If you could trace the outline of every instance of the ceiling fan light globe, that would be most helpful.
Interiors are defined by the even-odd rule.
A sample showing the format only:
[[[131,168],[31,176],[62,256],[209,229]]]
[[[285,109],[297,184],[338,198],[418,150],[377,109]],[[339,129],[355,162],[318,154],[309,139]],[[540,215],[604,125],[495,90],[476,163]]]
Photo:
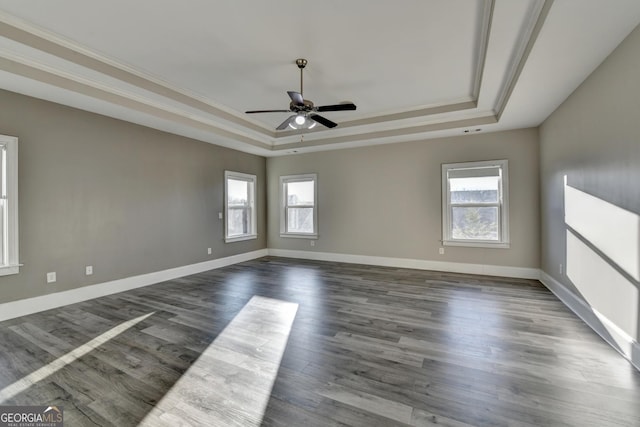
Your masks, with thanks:
[[[304,125],[306,121],[305,117],[301,115],[297,115],[295,119],[296,124],[300,126]]]

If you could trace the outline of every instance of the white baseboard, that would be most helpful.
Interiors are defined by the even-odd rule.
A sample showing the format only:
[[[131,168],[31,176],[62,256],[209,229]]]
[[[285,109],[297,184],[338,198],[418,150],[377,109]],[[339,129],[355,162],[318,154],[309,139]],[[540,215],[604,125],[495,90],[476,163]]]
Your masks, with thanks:
[[[262,257],[268,256],[268,249],[263,249],[250,252],[198,263],[160,271],[116,280],[26,299],[0,304],[0,321],[14,318],[63,306],[150,285],[173,279],[214,269]]]
[[[129,290],[154,284],[270,255],[292,258],[416,269],[531,279],[538,279],[569,308],[616,350],[640,370],[640,344],[561,283],[543,271],[532,268],[527,268],[396,258],[319,252],[276,249],[263,249],[255,251],[199,263],[126,278],[16,301],[0,304],[0,321],[6,320]]]
[[[635,367],[640,371],[640,344],[607,318],[585,302],[562,284],[541,270],[533,268],[525,268],[435,261],[358,255],[275,249],[268,249],[269,255],[274,256],[302,259],[360,264],[404,268],[497,276],[540,280],[562,302]]]
[[[564,285],[543,271],[540,271],[540,281],[566,305],[570,309],[609,344],[640,371],[640,344],[610,320],[588,304],[588,303],[578,296]]]
[[[461,273],[531,279],[539,279],[540,270],[536,268],[527,268],[503,266],[449,262],[425,260],[358,255],[318,252],[275,249],[269,249],[269,255],[274,256],[312,260],[350,263],[391,267]]]

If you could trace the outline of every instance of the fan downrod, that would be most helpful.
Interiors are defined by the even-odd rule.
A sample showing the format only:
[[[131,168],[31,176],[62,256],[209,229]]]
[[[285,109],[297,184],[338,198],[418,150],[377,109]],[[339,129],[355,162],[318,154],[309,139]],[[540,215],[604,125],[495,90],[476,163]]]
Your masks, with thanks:
[[[296,58],[296,64],[300,70],[300,93],[303,97],[303,70],[306,66],[308,62],[306,59],[302,58],[298,58],[297,60]]]

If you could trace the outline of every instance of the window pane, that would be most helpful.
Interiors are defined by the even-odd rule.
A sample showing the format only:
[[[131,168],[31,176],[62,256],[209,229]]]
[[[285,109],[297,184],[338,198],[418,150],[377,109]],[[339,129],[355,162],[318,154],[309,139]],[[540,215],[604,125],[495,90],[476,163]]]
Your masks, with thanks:
[[[247,181],[228,179],[227,188],[227,199],[229,205],[247,205],[249,197],[248,192],[249,184]]]
[[[287,203],[289,206],[302,205],[314,205],[314,181],[304,181],[302,182],[291,182],[287,183],[287,192],[288,198]]]
[[[6,177],[7,165],[7,152],[6,146],[2,146],[0,153],[1,158],[0,171],[0,178],[2,183],[0,186],[0,197],[7,197],[7,181]]]
[[[228,236],[235,236],[247,234],[249,233],[249,209],[243,208],[244,209],[239,209],[229,209],[227,217],[227,228]]]
[[[7,178],[6,174],[7,170],[7,157],[6,146],[2,145],[0,149],[0,228],[0,266],[5,266],[8,262],[8,255],[5,251],[5,243],[8,244],[8,225],[5,219],[7,219]]]
[[[5,266],[8,262],[7,255],[9,255],[5,253],[4,247],[5,247],[4,243],[7,239],[7,229],[5,220],[6,216],[6,210],[7,204],[5,199],[0,199],[0,266]]]
[[[482,240],[498,240],[498,207],[452,207],[452,239]]]
[[[488,177],[456,178],[449,179],[449,183],[451,196],[451,203],[494,203],[498,202],[499,177],[494,176]]]
[[[313,214],[313,208],[291,208],[287,208],[287,232],[298,233],[314,233]]]

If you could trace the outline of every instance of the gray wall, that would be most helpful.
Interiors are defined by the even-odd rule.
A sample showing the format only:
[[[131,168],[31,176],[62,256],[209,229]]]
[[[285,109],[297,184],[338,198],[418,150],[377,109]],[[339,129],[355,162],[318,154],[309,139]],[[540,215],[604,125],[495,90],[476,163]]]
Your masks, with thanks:
[[[415,142],[287,156],[267,159],[268,186],[269,247],[277,249],[302,250],[335,253],[535,268],[539,268],[539,196],[538,133],[535,128],[515,131],[481,134]],[[445,255],[438,255],[441,236],[441,163],[498,159],[509,159],[511,249],[495,249],[446,247]],[[319,237],[314,248],[307,239],[279,238],[279,219],[278,180],[280,175],[318,172],[318,193]]]
[[[640,27],[634,30],[628,37],[594,72],[540,127],[541,156],[542,270],[568,287],[578,296],[637,340],[640,331],[638,288],[640,233],[640,130]],[[575,209],[580,214],[577,226],[574,217],[565,221],[565,210]],[[564,176],[566,175],[570,196],[565,207]]]
[[[20,260],[24,265],[18,275],[0,277],[0,303],[210,260],[266,247],[265,176],[266,162],[264,158],[177,136],[109,118],[0,90],[0,133],[19,137],[19,192]],[[224,169],[254,174],[258,176],[258,239],[227,244],[223,242],[224,228],[216,213],[223,211]],[[57,271],[57,283],[46,284],[45,274],[50,271]],[[85,265],[94,265],[94,276],[84,276]],[[209,247],[213,248],[213,255],[206,255]]]

